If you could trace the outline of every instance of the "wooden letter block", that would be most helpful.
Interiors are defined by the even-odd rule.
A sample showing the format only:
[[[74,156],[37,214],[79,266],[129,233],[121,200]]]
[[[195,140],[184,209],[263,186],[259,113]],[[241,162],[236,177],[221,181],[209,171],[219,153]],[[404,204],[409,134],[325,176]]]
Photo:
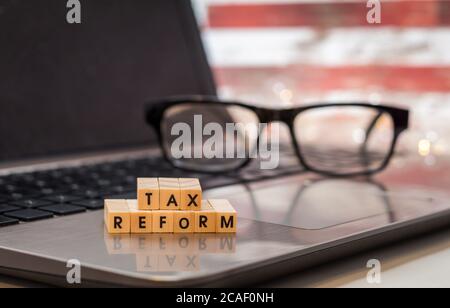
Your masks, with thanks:
[[[143,210],[159,210],[159,186],[157,178],[137,178],[137,183],[138,208],[138,209]]]
[[[167,211],[159,210],[157,211],[152,211],[152,229],[153,233],[173,233],[174,229],[174,212],[172,211]]]
[[[104,216],[106,228],[109,233],[113,234],[130,233],[130,210],[129,212],[128,204],[126,200],[105,200],[105,209]]]
[[[235,233],[237,225],[237,217],[236,212],[229,202],[224,199],[216,199],[212,200],[209,200],[209,203],[213,208],[216,212],[216,233]]]
[[[164,178],[159,178],[160,200],[160,210],[180,210],[180,187],[178,179],[172,180],[170,181]]]
[[[174,233],[193,233],[195,228],[194,227],[195,222],[194,219],[194,212],[192,211],[175,211],[173,215],[174,215]]]
[[[177,178],[160,177],[159,177],[158,180],[160,182],[178,183],[179,183],[179,179]]]
[[[202,191],[200,183],[198,179],[181,178],[179,179],[180,187],[180,206],[181,210],[199,211],[201,209],[202,197]]]
[[[130,213],[130,220],[131,228],[130,226],[131,233],[135,234],[144,233],[152,233],[152,213],[149,211],[143,211],[138,209],[138,200],[127,200]]]
[[[194,233],[216,233],[216,212],[209,202],[205,200],[202,202],[200,211],[194,212],[195,219],[194,220],[195,224]]]

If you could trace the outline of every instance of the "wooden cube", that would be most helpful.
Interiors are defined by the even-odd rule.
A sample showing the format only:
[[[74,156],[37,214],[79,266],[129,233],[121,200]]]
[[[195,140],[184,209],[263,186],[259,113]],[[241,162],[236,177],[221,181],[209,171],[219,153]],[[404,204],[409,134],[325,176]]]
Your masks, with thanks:
[[[180,210],[180,186],[178,180],[174,181],[170,181],[164,180],[159,179],[160,199],[160,210]]]
[[[194,212],[192,211],[175,211],[173,215],[174,215],[174,233],[193,233],[195,228],[194,227],[195,223],[194,218]]]
[[[197,233],[212,233],[216,232],[216,219],[217,215],[216,212],[209,202],[205,200],[201,205],[201,210],[194,212],[194,225],[195,223],[194,232]]]
[[[174,213],[173,211],[157,210],[158,211],[153,211],[151,212],[153,216],[152,219],[152,229],[153,233],[173,233],[174,229]]]
[[[141,210],[158,210],[160,205],[159,198],[159,184],[157,178],[138,178],[137,181],[138,208]]]
[[[209,199],[209,203],[216,212],[216,233],[235,233],[237,228],[237,215],[235,210],[232,206],[227,200],[223,199],[214,199],[210,200]]]
[[[200,185],[200,182],[198,178],[179,178],[178,180],[181,186],[182,185]]]
[[[200,183],[198,179],[191,179],[179,178],[180,186],[180,206],[181,210],[185,210],[198,211],[201,209],[202,197],[202,191]]]
[[[130,225],[131,223],[130,229],[131,233],[135,234],[144,233],[152,233],[152,215],[151,211],[144,211],[138,209],[138,200],[127,200],[130,213]]]
[[[178,183],[179,183],[179,178],[175,178],[163,177],[159,177],[158,180],[160,182]]]
[[[128,205],[127,200],[105,200],[105,207],[104,216],[106,228],[109,233],[113,234],[130,233],[130,213]]]

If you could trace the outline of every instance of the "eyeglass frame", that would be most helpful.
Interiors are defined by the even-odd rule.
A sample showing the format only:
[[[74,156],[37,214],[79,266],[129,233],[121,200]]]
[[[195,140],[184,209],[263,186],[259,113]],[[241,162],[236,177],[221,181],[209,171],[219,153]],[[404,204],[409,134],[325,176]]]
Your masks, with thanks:
[[[145,109],[145,120],[156,132],[159,145],[162,150],[164,158],[174,167],[186,171],[209,174],[217,174],[222,171],[195,170],[176,165],[167,152],[162,131],[162,126],[164,115],[167,109],[177,105],[190,104],[188,103],[226,106],[236,106],[247,109],[254,112],[260,123],[266,123],[281,122],[287,124],[291,137],[291,141],[300,164],[308,171],[327,176],[340,177],[370,176],[376,173],[383,171],[389,164],[395,152],[396,145],[399,137],[408,127],[409,123],[409,110],[385,105],[375,104],[360,102],[326,103],[310,104],[292,108],[276,109],[261,107],[236,101],[222,100],[213,96],[194,96],[173,97],[147,102]],[[366,142],[370,133],[381,116],[386,113],[391,117],[394,127],[393,138],[387,155],[381,165],[377,168],[346,173],[342,173],[320,170],[309,165],[301,152],[301,148],[296,135],[294,125],[295,120],[298,115],[303,112],[314,109],[333,107],[349,107],[364,107],[376,110],[378,113],[366,130]],[[230,172],[242,169],[249,165],[252,160],[250,156],[244,158],[241,164],[227,171]],[[259,143],[259,133],[256,142]]]

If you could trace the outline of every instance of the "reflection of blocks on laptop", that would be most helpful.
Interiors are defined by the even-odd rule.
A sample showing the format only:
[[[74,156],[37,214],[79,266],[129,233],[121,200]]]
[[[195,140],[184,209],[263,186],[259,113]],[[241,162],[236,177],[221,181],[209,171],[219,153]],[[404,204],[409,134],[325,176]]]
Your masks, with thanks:
[[[145,253],[153,250],[153,246],[152,245],[153,243],[152,238],[152,234],[135,234],[137,235],[132,234],[131,236],[130,234],[130,251],[133,253],[137,254],[141,253]]]
[[[184,271],[196,271],[200,270],[199,255],[193,254],[189,254],[185,255],[181,254],[167,254],[163,255],[158,255],[158,269],[157,271],[161,272]]]
[[[104,240],[108,254],[113,255],[123,255],[130,254],[134,253],[133,249],[131,249],[131,244],[132,246],[133,241],[130,234],[110,234],[106,231],[104,234]]]
[[[158,270],[158,255],[156,255],[140,253],[141,254],[136,254],[136,267],[138,272],[157,272]]]
[[[220,234],[215,234],[215,240],[216,248],[215,252],[221,254],[230,253],[234,253],[236,250],[236,237],[234,234],[222,233]]]
[[[194,251],[199,253],[200,254],[213,254],[217,253],[217,240],[216,238],[217,234],[199,233],[201,234],[194,234]]]

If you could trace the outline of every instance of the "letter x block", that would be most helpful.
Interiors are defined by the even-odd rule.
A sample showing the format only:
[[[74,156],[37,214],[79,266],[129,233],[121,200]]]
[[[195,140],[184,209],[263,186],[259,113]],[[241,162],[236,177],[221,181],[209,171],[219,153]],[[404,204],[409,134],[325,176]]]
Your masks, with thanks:
[[[202,199],[202,189],[200,183],[198,179],[188,178],[179,178],[180,188],[180,206],[181,210],[198,211],[201,209]]]
[[[143,210],[159,210],[159,186],[157,178],[137,178],[137,183],[138,208],[138,209]]]
[[[214,199],[209,201],[209,203],[213,208],[216,212],[216,233],[236,233],[237,218],[236,211],[229,202],[225,199]]]
[[[180,201],[180,187],[178,179],[173,179],[159,178],[160,200],[160,210],[181,210]]]
[[[111,234],[130,233],[130,213],[128,205],[127,200],[105,200],[105,205],[104,218],[107,231]]]

